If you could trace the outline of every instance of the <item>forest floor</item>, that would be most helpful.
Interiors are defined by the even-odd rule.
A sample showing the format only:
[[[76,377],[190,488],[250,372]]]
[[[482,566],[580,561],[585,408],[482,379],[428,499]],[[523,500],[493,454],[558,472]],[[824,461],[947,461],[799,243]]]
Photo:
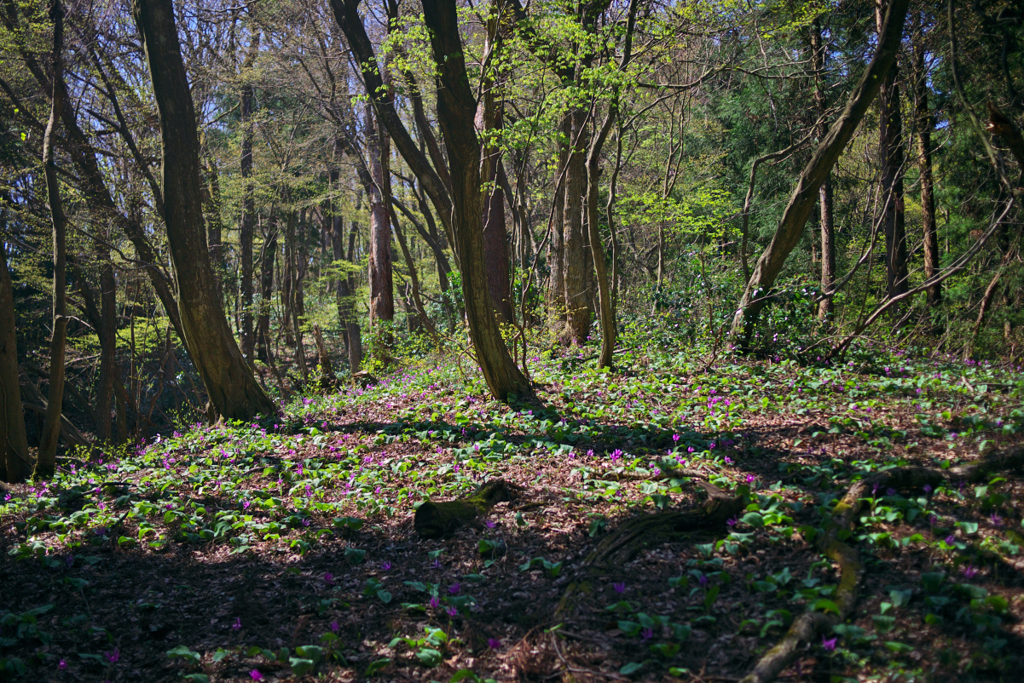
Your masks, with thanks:
[[[1016,453],[1024,441],[1024,375],[1017,369],[878,354],[835,367],[724,359],[706,368],[698,357],[624,355],[620,374],[602,373],[578,354],[530,361],[540,404],[518,409],[488,400],[481,383],[448,360],[410,367],[368,388],[294,398],[280,417],[260,423],[185,427],[127,451],[64,458],[57,478],[0,491],[0,680],[49,681],[549,681],[729,681],[741,679],[804,612],[840,613],[837,567],[815,547],[835,504],[853,483],[893,468],[924,467],[951,473],[985,456]],[[780,680],[1019,681],[1024,665],[1023,473],[1009,470],[972,482],[954,474],[914,488],[871,488],[852,529],[839,535],[859,553],[864,572],[854,610],[831,631],[801,645]],[[609,556],[600,545],[633,519],[702,508],[701,478],[746,505],[726,521],[678,534],[640,534]],[[515,497],[440,539],[420,539],[412,522],[419,501],[457,499],[498,478],[518,487]]]

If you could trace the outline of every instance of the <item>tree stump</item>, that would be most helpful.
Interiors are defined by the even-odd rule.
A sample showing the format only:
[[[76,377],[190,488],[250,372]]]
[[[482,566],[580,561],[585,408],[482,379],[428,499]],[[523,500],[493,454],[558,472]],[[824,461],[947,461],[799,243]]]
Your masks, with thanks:
[[[467,497],[445,502],[425,501],[417,510],[414,517],[414,527],[418,535],[427,539],[441,538],[489,511],[497,503],[514,499],[519,492],[518,487],[499,479],[485,483]]]

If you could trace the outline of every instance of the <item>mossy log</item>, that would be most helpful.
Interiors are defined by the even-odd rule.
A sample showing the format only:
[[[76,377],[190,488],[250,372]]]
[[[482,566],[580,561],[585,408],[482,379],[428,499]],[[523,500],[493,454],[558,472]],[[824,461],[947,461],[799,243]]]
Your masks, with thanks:
[[[982,481],[999,472],[1024,468],[1024,447],[1005,452],[994,452],[979,460],[964,466],[945,471],[931,468],[913,467],[890,470],[854,483],[833,509],[824,531],[816,543],[818,549],[840,568],[840,581],[834,599],[840,613],[807,612],[796,619],[781,640],[760,659],[755,667],[740,683],[767,683],[775,679],[796,657],[799,644],[809,642],[846,620],[853,613],[864,572],[857,550],[839,539],[840,535],[853,528],[867,497],[877,488],[922,489],[925,485],[936,486],[948,478],[961,479],[972,482]]]
[[[468,496],[460,499],[444,502],[425,501],[417,510],[414,517],[414,528],[420,537],[430,539],[439,538],[476,519],[500,502],[513,500],[519,493],[519,487],[499,479],[486,483]]]
[[[710,483],[696,480],[695,484],[707,491],[708,498],[700,508],[685,511],[653,513],[627,520],[602,539],[584,561],[574,580],[569,584],[555,611],[554,620],[558,621],[568,616],[575,609],[579,595],[591,592],[593,580],[609,574],[616,568],[622,568],[647,542],[690,532],[725,529],[728,519],[739,513],[745,507],[742,497],[730,495]]]

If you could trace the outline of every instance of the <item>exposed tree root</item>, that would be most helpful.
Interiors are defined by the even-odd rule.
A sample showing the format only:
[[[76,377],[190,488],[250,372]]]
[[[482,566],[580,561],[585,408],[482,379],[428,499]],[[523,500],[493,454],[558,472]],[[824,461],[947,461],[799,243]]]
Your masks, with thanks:
[[[597,546],[584,561],[578,573],[578,578],[569,584],[554,614],[555,621],[561,620],[575,609],[579,593],[591,593],[593,580],[609,573],[615,567],[623,567],[646,542],[656,538],[703,530],[724,528],[728,519],[741,511],[744,506],[743,497],[732,496],[711,484],[703,481],[694,481],[708,493],[708,499],[701,508],[678,512],[657,513],[640,516],[626,521],[602,539]],[[695,472],[679,476],[695,476]]]
[[[425,501],[417,510],[414,517],[414,528],[421,537],[432,539],[441,537],[472,521],[500,502],[513,500],[520,492],[519,487],[499,479],[486,483],[468,496],[460,499],[444,502]]]
[[[973,482],[986,479],[994,473],[1024,467],[1024,447],[1003,453],[996,452],[974,463],[949,470],[915,467],[892,470],[855,482],[833,509],[823,532],[815,543],[820,551],[839,566],[840,580],[834,601],[840,613],[806,612],[794,621],[782,639],[760,659],[754,668],[740,683],[767,683],[773,680],[796,658],[798,647],[846,620],[852,614],[864,572],[857,550],[839,539],[843,532],[852,530],[867,497],[873,494],[874,488],[919,489],[927,485],[935,486],[951,476]]]

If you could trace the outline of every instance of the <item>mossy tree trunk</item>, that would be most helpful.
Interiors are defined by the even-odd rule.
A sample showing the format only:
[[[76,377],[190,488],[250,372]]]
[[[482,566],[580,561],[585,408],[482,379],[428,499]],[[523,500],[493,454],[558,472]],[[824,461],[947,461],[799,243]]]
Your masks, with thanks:
[[[162,145],[162,181],[165,219],[186,346],[208,393],[213,416],[247,420],[257,415],[276,412],[276,407],[256,381],[229,328],[221,302],[217,297],[213,269],[210,261],[203,222],[200,185],[199,143],[194,109],[179,45],[172,0],[135,0],[133,11],[138,26],[151,76],[160,122]]]

